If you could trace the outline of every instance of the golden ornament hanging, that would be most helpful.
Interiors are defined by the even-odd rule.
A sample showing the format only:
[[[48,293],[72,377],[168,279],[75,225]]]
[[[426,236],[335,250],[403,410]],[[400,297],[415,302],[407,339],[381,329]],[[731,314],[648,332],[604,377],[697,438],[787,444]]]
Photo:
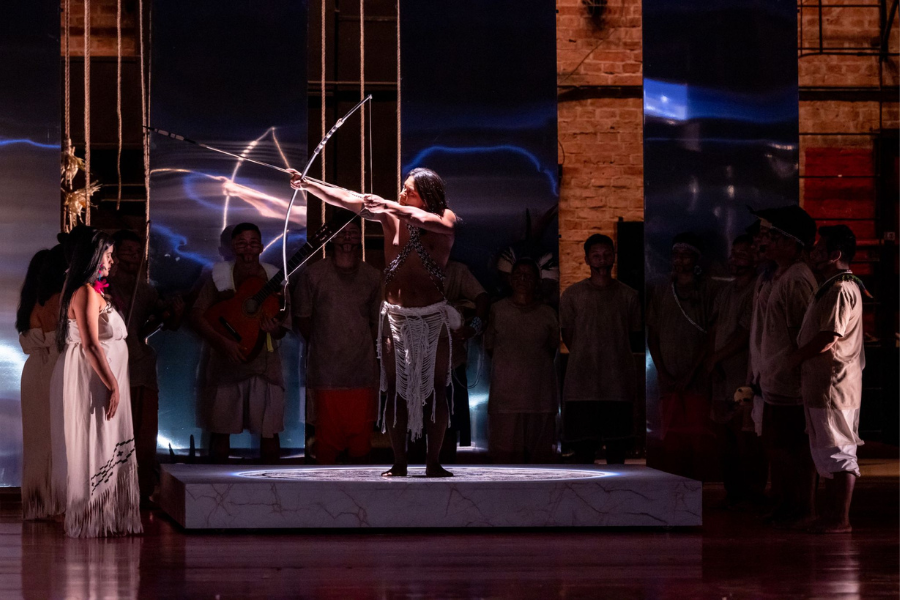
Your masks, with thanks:
[[[85,188],[72,191],[68,191],[62,188],[65,198],[64,205],[67,212],[69,222],[72,227],[80,221],[83,221],[83,213],[89,208],[91,196],[98,191],[101,187],[99,183],[95,181]]]
[[[79,170],[84,170],[84,161],[75,155],[75,148],[70,139],[66,139],[66,148],[62,151],[61,162],[61,182],[65,183],[67,188],[71,189],[73,187],[74,179]]]

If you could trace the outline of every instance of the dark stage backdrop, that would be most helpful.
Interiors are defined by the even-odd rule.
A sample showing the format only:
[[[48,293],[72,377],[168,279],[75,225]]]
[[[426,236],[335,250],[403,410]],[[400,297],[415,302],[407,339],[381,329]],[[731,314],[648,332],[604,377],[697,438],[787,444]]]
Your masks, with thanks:
[[[161,0],[154,2],[152,64],[151,125],[236,153],[283,167],[302,168],[307,158],[307,1],[279,0],[263,3]],[[156,135],[151,140],[151,217],[150,275],[163,294],[196,291],[202,278],[215,262],[223,260],[219,238],[225,228],[247,220],[261,227],[265,249],[263,260],[280,266],[282,219],[292,191],[284,174]],[[159,355],[160,406],[159,442],[162,447],[187,448],[191,433],[200,445],[200,430],[196,425],[197,371],[202,355],[198,337],[186,325],[179,332],[161,332],[150,338]],[[301,346],[291,333],[281,342],[286,384],[286,430],[281,437],[284,448],[303,447]],[[293,214],[288,251],[298,249],[306,239],[306,213],[302,201]],[[248,447],[252,440],[248,434],[232,437],[232,447]]]
[[[468,265],[489,292],[496,294],[502,285],[495,266],[498,254],[512,245],[517,254],[558,256],[558,225],[555,217],[558,204],[555,4],[549,0],[432,0],[425,2],[406,0],[400,2],[401,62],[401,149],[403,176],[414,167],[429,167],[444,177],[449,207],[462,218],[452,257]],[[481,348],[472,343],[469,356],[469,382],[476,385],[470,391],[474,444],[484,446],[489,365],[481,360]],[[536,233],[528,235],[526,213],[530,214]]]
[[[797,27],[796,3],[792,0],[646,0],[643,4],[645,226],[646,282],[649,294],[653,287],[668,282],[672,238],[681,231],[691,231],[704,236],[708,252],[704,265],[708,275],[719,278],[728,275],[725,263],[732,240],[754,221],[745,205],[757,208],[798,203],[798,138]],[[653,465],[660,432],[657,373],[647,352],[647,399],[648,457]]]
[[[19,294],[30,259],[38,250],[55,246],[60,224],[60,80],[59,3],[45,0],[5,4],[0,30],[0,179],[0,321],[0,472],[0,486],[19,486],[21,482],[22,440],[20,400],[20,376],[26,357],[21,350],[14,324]]]

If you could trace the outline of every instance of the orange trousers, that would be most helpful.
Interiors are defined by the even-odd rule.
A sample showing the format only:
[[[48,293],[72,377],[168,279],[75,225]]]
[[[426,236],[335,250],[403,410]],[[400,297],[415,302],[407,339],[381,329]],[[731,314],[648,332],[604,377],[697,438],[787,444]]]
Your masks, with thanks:
[[[377,409],[377,392],[373,387],[360,389],[319,389],[311,390],[316,404],[316,457],[319,464],[335,464],[338,455],[345,449],[351,458],[361,458],[370,452],[373,426]]]

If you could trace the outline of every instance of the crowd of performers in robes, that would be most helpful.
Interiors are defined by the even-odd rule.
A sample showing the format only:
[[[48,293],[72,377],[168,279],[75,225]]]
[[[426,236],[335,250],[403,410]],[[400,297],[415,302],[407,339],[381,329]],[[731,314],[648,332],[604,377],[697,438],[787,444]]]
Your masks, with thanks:
[[[179,297],[163,299],[143,275],[144,241],[130,230],[109,235],[83,225],[59,237],[60,245],[37,253],[29,265],[16,322],[26,360],[22,375],[24,462],[22,494],[25,519],[62,519],[68,536],[87,537],[141,533],[140,507],[149,504],[158,485],[157,444],[159,403],[155,354],[146,339],[160,328],[178,329],[184,316],[206,344],[200,370],[199,425],[210,433],[208,453],[212,462],[228,461],[231,435],[246,431],[259,436],[263,462],[279,461],[285,409],[285,386],[278,341],[293,330],[307,341],[307,420],[315,426],[314,444],[306,449],[321,464],[367,462],[377,421],[389,435],[394,458],[384,477],[402,477],[421,453],[428,477],[450,477],[458,445],[469,445],[467,343],[480,335],[491,362],[488,413],[488,452],[495,463],[605,462],[620,465],[633,452],[635,401],[641,395],[637,367],[646,341],[638,292],[613,277],[616,249],[611,238],[594,233],[583,244],[590,276],[557,295],[546,292],[543,263],[527,255],[507,261],[502,294],[489,294],[464,264],[449,260],[459,220],[447,205],[440,176],[424,168],[409,173],[397,202],[354,192],[294,173],[291,186],[383,225],[386,268],[383,273],[361,260],[362,231],[355,219],[333,238],[327,258],[306,264],[280,302],[281,310],[258,319],[259,343],[253,354],[207,318],[208,310],[235,296],[247,281],[265,282],[279,276],[279,268],[259,261],[264,245],[257,225],[238,223],[222,240],[226,261],[215,264],[186,302]],[[700,465],[711,456],[721,460],[728,505],[765,506],[772,521],[822,532],[849,531],[848,509],[859,470],[856,455],[863,366],[862,283],[849,270],[857,242],[847,226],[820,227],[799,207],[756,211],[757,222],[732,244],[727,285],[704,276],[704,239],[686,232],[675,237],[671,250],[671,278],[647,294],[646,343],[658,376],[663,459],[669,471],[700,478]],[[816,474],[826,480],[827,511],[813,523]],[[561,338],[567,358],[563,384],[558,381]]]

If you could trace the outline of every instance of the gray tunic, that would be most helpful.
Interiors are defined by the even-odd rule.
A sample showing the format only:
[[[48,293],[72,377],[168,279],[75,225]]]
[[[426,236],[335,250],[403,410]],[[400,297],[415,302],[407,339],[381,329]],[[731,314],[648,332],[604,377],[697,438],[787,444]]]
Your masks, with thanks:
[[[331,257],[311,265],[302,271],[294,290],[295,317],[310,318],[312,327],[308,342],[307,387],[314,389],[348,389],[373,388],[378,386],[378,369],[373,328],[377,326],[381,302],[381,273],[370,265],[362,262],[354,272],[344,272],[336,268]]]
[[[814,300],[809,306],[804,317],[798,340],[800,346],[807,344],[821,331],[839,335],[833,346],[825,352],[804,362],[801,367],[802,394],[805,405],[812,408],[844,410],[859,408],[861,403],[863,370],[865,365],[862,298],[857,284],[852,281],[840,281],[832,285],[819,300]]]
[[[798,261],[773,280],[770,293],[762,314],[763,324],[760,352],[760,384],[765,402],[772,404],[795,405],[802,404],[799,367],[787,368],[787,359],[797,348],[796,340],[803,320],[804,315],[817,287],[816,281],[809,267],[803,262]]]
[[[527,307],[520,307],[507,298],[493,305],[488,328],[485,334],[485,346],[493,351],[488,413],[555,413],[558,409],[557,381],[554,360],[558,345],[559,335],[558,322],[555,311],[549,306],[537,303]]]
[[[636,370],[629,339],[630,334],[642,330],[638,292],[617,280],[605,288],[597,287],[586,279],[565,289],[560,300],[560,327],[570,332],[572,344],[570,348],[563,395],[564,401],[633,401],[637,390]]]

